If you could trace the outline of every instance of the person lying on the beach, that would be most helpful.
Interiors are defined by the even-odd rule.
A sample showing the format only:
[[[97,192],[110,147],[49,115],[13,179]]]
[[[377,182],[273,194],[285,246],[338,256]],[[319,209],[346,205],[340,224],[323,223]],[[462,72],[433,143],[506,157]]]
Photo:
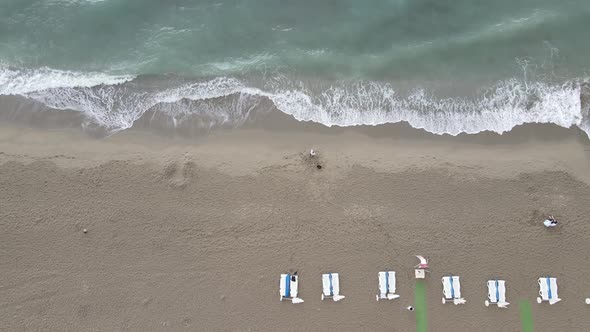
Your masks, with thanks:
[[[558,222],[557,221],[553,216],[549,216],[544,222],[544,226],[547,227],[553,227],[557,226]]]

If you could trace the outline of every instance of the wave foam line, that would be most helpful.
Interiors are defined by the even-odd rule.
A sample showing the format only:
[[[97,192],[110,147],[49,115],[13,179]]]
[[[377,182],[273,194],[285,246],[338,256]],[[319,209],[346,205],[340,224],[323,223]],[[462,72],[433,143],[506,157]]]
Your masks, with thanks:
[[[268,96],[280,110],[295,117],[297,120],[318,122],[328,126],[376,125],[406,121],[413,127],[427,130],[431,133],[457,135],[461,133],[475,134],[484,131],[493,131],[501,134],[525,123],[553,123],[563,127],[579,126],[584,121],[581,110],[579,85],[569,83],[554,86],[543,83],[523,84],[516,79],[500,82],[476,99],[455,98],[439,99],[431,97],[423,90],[418,90],[407,97],[399,98],[391,86],[372,83],[357,84],[347,88],[331,88],[314,98],[300,91],[286,91]]]
[[[97,124],[113,131],[129,128],[147,111],[155,107],[177,119],[189,115],[204,115],[218,122],[242,123],[260,98],[267,98],[273,102],[277,109],[301,121],[312,121],[328,126],[378,125],[405,121],[415,128],[420,128],[432,133],[456,135],[463,133],[473,134],[485,131],[504,133],[519,125],[527,123],[553,123],[567,128],[576,125],[590,135],[590,122],[586,111],[582,112],[581,97],[581,84],[574,81],[556,85],[541,82],[525,83],[515,79],[503,81],[488,89],[475,98],[436,98],[419,89],[407,96],[399,96],[391,85],[373,82],[360,82],[328,88],[318,93],[309,91],[305,87],[285,88],[289,83],[282,82],[273,87],[261,89],[248,86],[238,79],[221,77],[207,81],[162,88],[143,89],[140,83],[131,76],[111,76],[104,74],[67,72],[43,68],[39,70],[0,70],[0,94],[8,95],[13,94],[28,97],[55,109],[68,109],[80,111]],[[239,100],[230,102],[230,109],[224,109],[223,103],[216,107],[206,101],[222,98],[230,98],[237,95]],[[200,103],[186,104],[186,100]]]
[[[60,88],[83,87],[91,87],[103,84],[106,85],[115,85],[127,82],[133,80],[136,76],[126,75],[111,75],[95,72],[86,73],[53,69],[45,67],[37,69],[13,69],[4,66],[0,66],[0,95],[21,95],[32,92]]]

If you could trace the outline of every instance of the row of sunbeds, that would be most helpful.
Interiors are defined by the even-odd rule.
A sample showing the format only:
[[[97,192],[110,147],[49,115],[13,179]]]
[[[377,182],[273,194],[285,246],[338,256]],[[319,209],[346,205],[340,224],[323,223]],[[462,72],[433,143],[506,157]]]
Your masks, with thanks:
[[[452,303],[456,305],[467,303],[461,293],[460,277],[451,275],[442,277],[443,294],[442,303]],[[396,292],[396,275],[395,271],[383,271],[378,273],[378,285],[379,291],[376,296],[376,300],[393,300],[400,297]],[[298,287],[299,277],[295,274],[281,274],[279,287],[281,300],[289,300],[293,303],[300,303],[305,302],[298,295]],[[509,304],[506,299],[506,281],[499,279],[487,280],[488,295],[488,299],[483,303],[487,306],[492,305],[496,305],[501,308],[506,308]],[[557,279],[553,277],[542,277],[538,279],[539,291],[538,303],[547,302],[552,305],[562,300],[558,297],[558,292]],[[322,292],[321,299],[331,299],[334,301],[339,301],[345,298],[340,292],[339,273],[327,273],[322,275]]]

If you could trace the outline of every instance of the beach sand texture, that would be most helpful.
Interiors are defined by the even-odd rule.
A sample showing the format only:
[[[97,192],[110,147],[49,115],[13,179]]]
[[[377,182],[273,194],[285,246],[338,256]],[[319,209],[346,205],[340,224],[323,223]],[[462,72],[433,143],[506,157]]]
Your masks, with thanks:
[[[191,141],[132,130],[98,140],[67,129],[39,130],[5,123],[0,130],[0,331],[173,331],[415,331],[416,315],[404,309],[414,301],[413,267],[417,262],[415,253],[430,257],[431,269],[425,284],[429,331],[519,331],[519,301],[529,300],[536,331],[590,331],[584,299],[590,295],[589,234],[590,196],[589,145],[573,131],[540,126],[524,126],[504,136],[437,137],[411,130],[414,135],[380,135],[393,128],[329,128],[286,121],[271,130],[255,127],[219,132]],[[300,276],[299,296],[306,302],[298,305],[279,301],[278,275],[297,270]],[[486,280],[497,277],[506,279],[509,309],[485,308]],[[441,305],[441,276],[451,274],[460,275],[465,306]],[[378,270],[397,270],[399,300],[376,302]],[[553,306],[536,304],[539,276],[557,276],[561,302]],[[339,271],[343,302],[321,301],[321,273]],[[554,214],[563,224],[549,231],[541,225],[547,214]],[[306,158],[309,148],[319,149],[318,162]]]

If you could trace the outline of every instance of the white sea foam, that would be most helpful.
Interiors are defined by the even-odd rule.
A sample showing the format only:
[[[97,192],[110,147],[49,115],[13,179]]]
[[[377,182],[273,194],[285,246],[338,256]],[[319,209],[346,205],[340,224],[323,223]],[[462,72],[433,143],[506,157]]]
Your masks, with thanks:
[[[580,103],[580,89],[578,85],[569,83],[555,86],[539,83],[525,85],[514,79],[499,83],[475,99],[454,98],[438,99],[430,96],[423,90],[418,90],[405,98],[398,97],[391,86],[372,83],[359,83],[347,88],[332,88],[313,98],[301,91],[285,91],[269,96],[281,111],[293,115],[297,120],[318,122],[328,126],[375,125],[405,121],[415,128],[421,128],[433,133],[456,135],[462,133],[478,133],[486,130],[501,133],[511,130],[515,126],[527,123],[552,123],[565,127],[582,124],[583,120]]]
[[[138,89],[136,84],[121,84],[134,79],[130,76],[111,76],[106,74],[65,72],[45,68],[38,70],[21,71],[2,68],[0,72],[0,95],[20,95],[36,100],[51,108],[76,110],[82,112],[92,121],[113,131],[129,128],[148,110],[155,109],[167,113],[174,118],[174,123],[188,115],[200,115],[211,121],[210,126],[226,123],[241,124],[263,97],[270,99],[279,110],[301,121],[313,121],[329,126],[377,125],[404,121],[416,128],[421,128],[436,134],[478,133],[484,131],[503,133],[519,125],[527,123],[553,123],[563,127],[577,126],[590,134],[590,121],[581,108],[579,82],[574,81],[561,84],[551,84],[539,82],[524,83],[515,79],[500,82],[473,98],[438,98],[421,89],[404,96],[398,94],[392,85],[373,82],[359,82],[351,84],[343,84],[319,91],[311,91],[302,84],[297,84],[297,88],[285,88],[286,84],[276,84],[272,87],[255,88],[238,79],[220,77],[208,81],[173,85],[167,84],[165,88]],[[225,105],[217,100],[223,97],[229,98]]]
[[[229,58],[224,61],[220,62],[213,62],[200,66],[205,68],[209,67],[211,72],[231,73],[240,72],[245,72],[248,70],[259,68],[264,68],[267,64],[275,58],[272,54],[265,53],[261,53],[250,57],[242,58]]]
[[[134,79],[134,76],[124,75],[117,76],[94,72],[86,73],[53,69],[45,67],[37,69],[14,69],[0,65],[0,95],[16,95],[49,89],[79,87],[90,87],[102,84],[109,85],[114,85],[126,82]]]
[[[75,86],[54,88],[28,92],[19,94],[32,99],[54,109],[74,110],[83,112],[86,116],[98,125],[103,126],[112,131],[116,131],[129,128],[133,125],[134,121],[141,117],[145,112],[161,104],[169,104],[165,106],[160,106],[159,110],[166,111],[172,115],[186,114],[192,111],[183,105],[173,105],[185,99],[192,100],[207,100],[239,94],[245,87],[236,79],[216,78],[210,81],[198,83],[192,83],[150,92],[132,89],[123,85],[100,85],[91,87],[87,86],[83,87]],[[194,113],[201,113],[204,111],[195,109]],[[208,109],[213,112],[213,107]],[[240,121],[236,115],[236,121]],[[217,117],[214,113],[210,115]]]

